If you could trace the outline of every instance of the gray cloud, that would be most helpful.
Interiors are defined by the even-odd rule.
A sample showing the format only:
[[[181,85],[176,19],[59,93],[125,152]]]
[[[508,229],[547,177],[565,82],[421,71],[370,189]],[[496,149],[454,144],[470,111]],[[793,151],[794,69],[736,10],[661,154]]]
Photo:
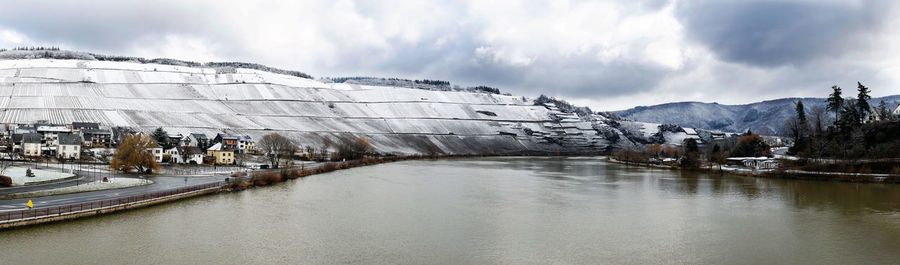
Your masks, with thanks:
[[[224,40],[230,39],[225,31],[217,28],[216,18],[199,11],[214,9],[212,5],[186,1],[173,5],[156,4],[149,2],[111,1],[100,1],[89,3],[78,1],[61,0],[63,1],[4,1],[0,10],[0,25],[15,29],[26,34],[31,38],[46,45],[69,45],[84,49],[91,49],[99,51],[124,52],[137,42],[157,38],[169,33],[190,34],[217,34]]]
[[[371,76],[440,79],[463,85],[489,85],[516,94],[534,95],[545,94],[596,103],[595,109],[608,109],[684,100],[732,102],[789,96],[815,96],[819,87],[870,80],[875,88],[896,86],[895,72],[881,70],[900,63],[880,55],[897,51],[889,46],[900,42],[884,42],[895,5],[889,1],[824,0],[694,1],[647,0],[637,1],[572,1],[490,2],[461,0],[430,2],[321,1],[242,3],[223,5],[217,1],[94,1],[89,4],[73,1],[0,1],[0,30],[11,29],[31,39],[27,45],[62,45],[66,48],[104,53],[163,57],[191,55],[196,51],[170,52],[192,46],[168,40],[174,36],[214,47],[201,51],[217,59],[248,61],[307,72],[317,76]],[[654,96],[655,102],[646,102],[637,95]],[[845,57],[862,54],[868,62]]]
[[[687,35],[706,46],[721,58],[727,61],[767,67],[789,64],[802,64],[821,57],[836,57],[853,50],[867,48],[871,43],[871,35],[878,35],[883,24],[889,17],[888,11],[895,1],[848,1],[844,2],[814,1],[741,1],[681,1],[677,9],[677,16],[684,23]]]

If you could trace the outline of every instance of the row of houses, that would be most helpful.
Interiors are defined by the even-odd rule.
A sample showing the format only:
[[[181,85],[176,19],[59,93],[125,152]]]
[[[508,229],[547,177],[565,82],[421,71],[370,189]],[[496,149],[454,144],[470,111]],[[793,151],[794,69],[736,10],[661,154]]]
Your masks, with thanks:
[[[33,124],[5,124],[6,131],[0,132],[0,137],[7,143],[0,148],[7,152],[20,153],[27,158],[33,158],[45,155],[55,156],[62,159],[79,159],[84,147],[110,147],[113,143],[113,130],[100,127],[99,123],[76,122],[68,125],[52,124],[46,121],[39,121]]]
[[[39,121],[32,124],[5,124],[6,131],[0,132],[0,139],[8,144],[0,146],[3,152],[20,154],[26,158],[37,158],[45,156],[55,157],[61,159],[81,159],[85,149],[96,148],[104,148],[108,150],[118,145],[126,136],[134,134],[143,134],[124,127],[103,127],[99,123],[83,122],[74,122],[68,125],[52,124],[46,121]],[[207,135],[200,133],[191,133],[187,135],[168,135],[168,141],[159,142],[158,146],[148,149],[158,163],[166,162],[182,164],[201,164],[205,163],[226,164],[237,164],[236,154],[257,154],[255,143],[251,137],[246,135],[235,135],[220,133],[211,139]]]
[[[157,162],[165,162],[181,164],[202,164],[207,163],[223,165],[228,165],[237,164],[237,154],[258,154],[255,143],[251,137],[246,135],[238,136],[224,133],[220,133],[211,139],[206,135],[201,133],[191,133],[187,135],[168,135],[169,139],[165,146],[161,147],[151,148],[151,153],[153,153]]]

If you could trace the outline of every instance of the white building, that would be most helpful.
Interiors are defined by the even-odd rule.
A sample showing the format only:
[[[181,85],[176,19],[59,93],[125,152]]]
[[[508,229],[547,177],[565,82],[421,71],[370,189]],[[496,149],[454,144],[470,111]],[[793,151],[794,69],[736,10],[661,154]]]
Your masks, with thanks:
[[[163,149],[159,147],[155,147],[151,148],[147,148],[147,150],[153,154],[155,159],[157,163],[162,163],[163,161]]]
[[[253,153],[255,150],[255,143],[249,135],[245,135],[239,137],[237,149],[238,153]]]
[[[36,129],[37,133],[40,133],[42,138],[43,143],[47,146],[56,146],[58,139],[58,135],[62,133],[70,133],[71,131],[67,126],[63,125],[38,125]]]
[[[80,155],[82,150],[82,146],[83,140],[80,135],[73,134],[67,133],[63,133],[58,135],[57,153],[57,157],[61,159],[80,159]]]
[[[742,165],[747,168],[756,169],[774,169],[778,168],[779,164],[778,160],[772,158],[764,157],[731,157],[726,160],[731,164],[738,164]]]
[[[166,154],[171,155],[170,162],[180,164],[203,164],[203,160],[205,156],[199,148],[187,146],[179,146],[165,150]]]
[[[40,157],[42,152],[41,151],[42,144],[41,143],[41,135],[37,133],[27,133],[23,135],[23,149],[24,157]]]

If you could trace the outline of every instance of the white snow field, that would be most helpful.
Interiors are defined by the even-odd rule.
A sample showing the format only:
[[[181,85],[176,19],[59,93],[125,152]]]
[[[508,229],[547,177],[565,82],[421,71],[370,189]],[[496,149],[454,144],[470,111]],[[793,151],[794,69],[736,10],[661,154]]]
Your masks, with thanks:
[[[19,186],[28,184],[55,180],[73,177],[76,176],[69,171],[64,171],[60,169],[31,169],[35,177],[27,177],[26,174],[28,168],[17,166],[11,166],[3,172],[3,175],[9,176],[12,180],[14,185]]]
[[[302,146],[334,148],[338,143],[360,137],[366,137],[378,152],[404,154],[436,152],[447,153],[501,153],[531,151],[546,152],[569,151],[577,152],[601,150],[611,144],[595,127],[604,127],[604,119],[580,119],[572,113],[562,113],[552,106],[535,105],[530,98],[458,91],[436,91],[407,88],[326,83],[310,79],[240,68],[230,73],[219,73],[213,68],[103,61],[46,59],[0,60],[0,123],[29,123],[39,120],[48,120],[54,123],[99,122],[105,126],[125,126],[147,133],[160,126],[172,134],[205,133],[211,137],[225,130],[232,134],[247,135],[257,139],[268,133],[277,132],[292,138]],[[626,140],[620,145],[634,145]]]

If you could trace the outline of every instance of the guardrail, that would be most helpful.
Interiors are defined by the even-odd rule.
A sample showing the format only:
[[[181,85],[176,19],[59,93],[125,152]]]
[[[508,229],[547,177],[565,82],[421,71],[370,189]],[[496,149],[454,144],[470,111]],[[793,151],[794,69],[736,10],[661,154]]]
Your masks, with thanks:
[[[137,202],[148,201],[169,196],[207,189],[220,186],[221,182],[215,182],[206,184],[178,188],[157,192],[106,200],[95,201],[61,206],[40,208],[6,212],[0,212],[0,223],[19,220],[55,216],[59,216],[67,214],[129,204]]]

